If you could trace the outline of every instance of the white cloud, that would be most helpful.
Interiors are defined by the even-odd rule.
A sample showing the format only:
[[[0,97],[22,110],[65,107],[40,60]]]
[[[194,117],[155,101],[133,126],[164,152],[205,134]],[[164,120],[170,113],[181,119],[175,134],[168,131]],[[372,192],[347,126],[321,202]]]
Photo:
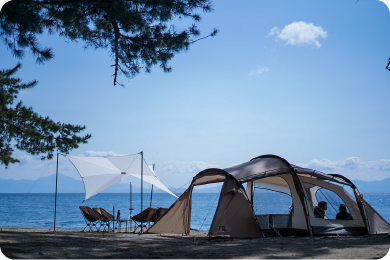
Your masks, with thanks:
[[[277,27],[273,27],[267,36],[273,36],[277,39],[280,39],[286,41],[286,44],[296,46],[311,45],[315,45],[318,49],[321,45],[318,39],[327,37],[327,33],[322,27],[313,25],[312,23],[298,22],[295,21],[290,24],[286,26],[280,31]]]
[[[163,171],[168,172],[174,174],[190,174],[194,175],[203,170],[209,168],[217,168],[218,166],[214,164],[200,161],[183,162],[175,161],[169,161],[162,164]]]
[[[35,180],[42,177],[46,177],[50,175],[56,174],[56,167],[57,157],[55,153],[52,160],[41,160],[40,155],[34,156],[24,153],[17,156],[21,163],[10,164],[8,169],[4,171],[0,171],[0,179],[26,179]],[[59,166],[58,164],[59,173],[65,175],[72,177],[76,179],[80,179],[78,172],[68,159],[62,156],[59,156]]]
[[[390,0],[382,0],[383,3],[387,4],[387,5],[389,8],[390,10]]]
[[[102,156],[100,157],[107,156],[121,156],[125,154],[118,154],[114,152],[110,151],[109,152],[95,151],[89,150],[85,152],[84,152],[83,156],[89,157],[98,156]]]
[[[340,169],[347,170],[365,170],[386,171],[390,171],[390,159],[384,159],[373,161],[362,161],[357,157],[350,157],[342,161],[338,160],[333,162],[325,158],[318,160],[316,159],[312,160],[308,163],[300,163],[296,165],[300,165],[299,166],[317,170],[321,171],[340,170]]]
[[[257,69],[251,72],[250,75],[251,76],[260,76],[261,74],[269,71],[269,68],[267,67],[257,67]]]
[[[41,160],[39,156],[26,155],[22,155],[17,158],[21,161],[13,166],[15,166],[26,167],[39,170],[40,169],[44,169],[47,165],[49,163],[54,160],[49,161],[47,160]]]
[[[276,26],[272,28],[270,32],[269,32],[267,37],[270,36],[279,35],[280,33],[280,29],[279,31],[278,26],[277,28]]]

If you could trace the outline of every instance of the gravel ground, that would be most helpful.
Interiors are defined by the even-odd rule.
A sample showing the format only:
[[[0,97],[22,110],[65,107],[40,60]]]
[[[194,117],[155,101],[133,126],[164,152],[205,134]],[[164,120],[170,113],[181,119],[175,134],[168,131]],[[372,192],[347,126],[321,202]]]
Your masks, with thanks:
[[[167,259],[188,258],[192,259],[209,258],[232,258],[236,259],[245,258],[263,259],[276,258],[280,259],[299,258],[353,259],[380,259],[389,253],[390,245],[390,235],[378,235],[331,237],[290,237],[243,239],[231,238],[217,238],[209,239],[206,232],[198,232],[194,231],[188,236],[165,234],[142,234],[122,233],[82,232],[74,230],[59,230],[55,233],[48,229],[26,229],[17,228],[13,229],[1,229],[0,234],[0,248],[5,256],[12,259],[46,259],[50,258],[67,259],[97,259],[101,258],[122,259],[158,259],[162,258]]]

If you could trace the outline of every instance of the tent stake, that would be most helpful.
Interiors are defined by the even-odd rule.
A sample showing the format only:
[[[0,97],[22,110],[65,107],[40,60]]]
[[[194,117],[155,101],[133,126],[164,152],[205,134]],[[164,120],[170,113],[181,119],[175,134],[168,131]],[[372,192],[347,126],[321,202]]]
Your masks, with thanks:
[[[57,192],[58,175],[58,161],[59,153],[57,153],[57,159],[56,174],[56,180],[55,195],[55,203],[54,218],[54,231],[55,233],[56,219],[56,212]]]

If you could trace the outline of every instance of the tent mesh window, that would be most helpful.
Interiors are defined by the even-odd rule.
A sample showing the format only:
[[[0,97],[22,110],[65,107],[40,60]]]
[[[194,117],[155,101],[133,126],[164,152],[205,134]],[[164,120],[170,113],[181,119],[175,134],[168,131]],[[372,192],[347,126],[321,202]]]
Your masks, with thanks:
[[[284,193],[268,190],[263,189],[255,188],[253,199],[253,209],[256,215],[263,214],[290,214],[292,207],[292,197]]]
[[[342,204],[346,205],[345,203],[337,194],[330,190],[320,187],[319,188],[316,192],[316,198],[318,202],[323,201],[327,202],[327,209],[325,214],[328,219],[336,219],[336,214],[339,213],[339,208],[340,204]],[[350,212],[347,206],[346,206],[348,214]]]

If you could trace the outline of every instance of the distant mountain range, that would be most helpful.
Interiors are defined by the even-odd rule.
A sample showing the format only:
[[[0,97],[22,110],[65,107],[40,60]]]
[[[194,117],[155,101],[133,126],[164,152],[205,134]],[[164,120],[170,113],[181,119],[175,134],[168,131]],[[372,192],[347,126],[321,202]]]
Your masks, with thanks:
[[[24,179],[20,180],[6,179],[0,179],[0,193],[55,193],[55,175],[49,175],[51,176],[41,178],[37,180],[30,180]],[[57,188],[59,193],[84,193],[85,191],[83,182],[67,176],[59,174]],[[118,183],[101,192],[105,193],[129,193],[130,188],[128,183]],[[197,193],[220,193],[220,187],[209,187],[211,188],[197,189],[193,192]],[[132,193],[141,193],[140,183],[135,184],[133,182],[132,189]],[[179,188],[179,189],[171,187],[170,190],[177,194],[182,194],[188,187]],[[153,193],[163,193],[165,192],[155,187],[154,186]],[[144,192],[150,192],[149,185],[144,185]]]
[[[386,178],[386,179],[379,181],[372,181],[368,182],[359,180],[351,180],[355,185],[360,192],[371,192],[373,193],[378,192],[376,193],[386,192],[390,193],[390,178]]]
[[[0,179],[0,193],[55,193],[55,175],[50,176],[41,178],[37,180],[24,180]],[[84,193],[84,185],[82,181],[74,179],[74,178],[59,174],[58,181],[58,193]],[[369,182],[358,180],[351,180],[361,192],[390,192],[390,178],[379,181],[373,181]],[[129,193],[129,184],[123,183],[118,183],[102,191],[105,193]],[[198,187],[194,189],[194,193],[219,193],[221,186],[205,188]],[[170,190],[177,194],[184,192],[187,187],[179,188],[179,189],[171,187]],[[140,193],[140,186],[132,184],[132,191],[135,193]],[[162,193],[163,191],[155,187],[154,192],[157,193]],[[144,188],[144,192],[150,192],[149,185]]]

